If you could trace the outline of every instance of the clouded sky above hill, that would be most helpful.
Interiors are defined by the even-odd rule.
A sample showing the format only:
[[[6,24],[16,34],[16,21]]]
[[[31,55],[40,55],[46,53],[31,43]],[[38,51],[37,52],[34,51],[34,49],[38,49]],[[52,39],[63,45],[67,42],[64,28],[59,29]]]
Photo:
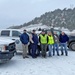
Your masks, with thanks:
[[[0,30],[2,28],[6,28],[13,25],[18,25],[22,24],[26,22],[28,22],[35,18],[36,17],[38,17],[46,12],[52,11],[58,8],[62,9],[67,8],[71,8],[75,7],[75,0],[0,0]]]

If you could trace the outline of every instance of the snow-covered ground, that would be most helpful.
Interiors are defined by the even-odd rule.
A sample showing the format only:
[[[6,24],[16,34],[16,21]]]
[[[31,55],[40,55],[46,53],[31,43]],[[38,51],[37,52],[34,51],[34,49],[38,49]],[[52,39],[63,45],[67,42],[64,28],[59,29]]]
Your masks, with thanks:
[[[66,55],[62,56],[56,56],[44,58],[40,57],[38,57],[35,59],[34,59],[31,57],[24,59],[23,60],[22,55],[17,55],[11,60],[7,63],[3,64],[0,64],[0,75],[75,75],[75,52],[73,51],[69,51],[69,56],[64,56]]]

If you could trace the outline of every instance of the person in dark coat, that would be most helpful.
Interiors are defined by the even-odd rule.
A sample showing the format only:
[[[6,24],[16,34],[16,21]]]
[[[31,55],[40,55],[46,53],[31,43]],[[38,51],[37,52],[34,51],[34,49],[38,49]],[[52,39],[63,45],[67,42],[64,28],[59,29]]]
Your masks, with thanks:
[[[28,58],[27,54],[28,50],[28,48],[29,36],[26,32],[26,31],[25,29],[23,34],[21,34],[20,39],[22,43],[23,51],[23,58]]]
[[[68,56],[67,43],[69,41],[69,37],[63,32],[62,32],[59,37],[59,39],[61,47],[61,55],[63,55],[64,53],[63,53],[65,49],[65,51],[65,55]],[[63,48],[64,48],[64,49],[63,50]]]
[[[37,50],[38,41],[38,37],[35,30],[33,30],[31,35],[30,36],[30,44],[31,48],[32,52],[31,50],[32,53],[31,54],[32,58],[36,58],[37,56],[36,52]]]

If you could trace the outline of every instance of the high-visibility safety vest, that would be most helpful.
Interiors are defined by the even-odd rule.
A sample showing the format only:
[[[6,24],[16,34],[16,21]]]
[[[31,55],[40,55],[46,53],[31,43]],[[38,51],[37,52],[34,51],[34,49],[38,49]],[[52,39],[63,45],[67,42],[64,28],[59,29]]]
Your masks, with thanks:
[[[48,36],[48,44],[54,44],[54,39],[52,35],[50,36]]]
[[[41,33],[40,35],[40,40],[41,44],[47,44],[47,35],[44,35],[44,37]]]

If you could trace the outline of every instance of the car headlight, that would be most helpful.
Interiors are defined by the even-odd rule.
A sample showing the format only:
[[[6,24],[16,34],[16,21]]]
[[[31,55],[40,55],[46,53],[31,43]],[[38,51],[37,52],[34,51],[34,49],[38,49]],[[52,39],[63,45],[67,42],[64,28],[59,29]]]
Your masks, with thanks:
[[[3,47],[3,50],[6,50],[7,46],[5,44]]]
[[[1,47],[0,46],[0,51],[3,52],[7,51],[6,50],[6,47],[8,46],[4,45]]]

